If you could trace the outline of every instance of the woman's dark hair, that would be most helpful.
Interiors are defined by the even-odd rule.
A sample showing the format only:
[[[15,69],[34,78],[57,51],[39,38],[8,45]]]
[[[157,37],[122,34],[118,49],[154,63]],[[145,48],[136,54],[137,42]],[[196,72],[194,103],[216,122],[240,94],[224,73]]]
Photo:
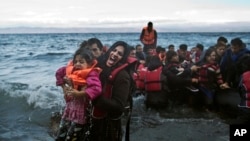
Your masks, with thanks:
[[[100,61],[99,63],[98,61],[98,67],[99,65],[102,69],[102,71],[100,75],[100,79],[102,83],[103,83],[108,80],[109,76],[113,69],[122,64],[126,63],[127,59],[128,58],[130,53],[130,49],[127,43],[123,41],[118,41],[114,43],[102,57],[103,57]],[[112,68],[106,66],[106,62],[109,57],[110,53],[118,46],[123,46],[124,48],[124,53],[122,59],[114,66],[112,66]]]
[[[75,64],[75,59],[77,55],[79,55],[86,60],[87,64],[92,64],[95,59],[91,51],[85,48],[80,48],[77,50],[76,51],[73,58],[73,64]]]

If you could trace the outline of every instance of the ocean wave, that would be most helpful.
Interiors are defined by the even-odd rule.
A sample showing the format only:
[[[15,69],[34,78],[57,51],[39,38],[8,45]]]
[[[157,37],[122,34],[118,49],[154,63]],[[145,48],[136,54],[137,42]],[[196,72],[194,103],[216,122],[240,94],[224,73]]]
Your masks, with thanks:
[[[54,58],[60,57],[61,58],[67,56],[72,56],[73,54],[73,52],[47,52],[49,53],[38,54],[32,57],[35,59],[46,59],[51,58],[49,59],[56,57]]]
[[[12,43],[6,42],[2,42],[1,44],[0,42],[0,46],[9,46],[14,44]]]
[[[22,65],[18,66],[14,66],[13,69],[15,70],[24,68],[24,70],[25,68],[27,72],[28,69],[38,68],[37,64],[30,64],[29,63]],[[29,71],[28,70],[28,72],[29,72]]]
[[[28,104],[26,98],[24,97],[12,97],[8,95],[9,91],[3,94],[0,87],[1,96],[0,94],[0,109],[1,113],[0,124],[1,122],[0,129],[0,140],[3,141],[11,141],[15,140],[22,141],[30,141],[37,140],[41,141],[44,140],[48,140],[46,141],[53,140],[48,136],[47,131],[47,127],[49,123],[50,113],[51,115],[51,110],[38,108],[34,108],[33,106]]]
[[[78,42],[78,40],[74,39],[66,39],[67,42]]]
[[[73,57],[73,52],[50,52],[37,54],[32,52],[30,52],[25,55],[15,56],[15,61],[30,61],[28,60],[32,61],[35,60],[42,61],[46,60],[47,61],[52,61],[61,60],[61,59],[65,60],[65,57],[67,61],[68,59]],[[11,57],[10,55],[9,57]]]
[[[49,86],[43,85],[45,86],[37,85],[39,86],[29,84],[17,83],[11,83],[1,82],[0,91],[2,95],[7,95],[11,97],[9,98],[20,98],[20,97],[25,99],[25,103],[34,108],[49,109],[58,108],[56,107],[61,107],[64,105],[64,101],[62,91],[59,87],[53,86]]]

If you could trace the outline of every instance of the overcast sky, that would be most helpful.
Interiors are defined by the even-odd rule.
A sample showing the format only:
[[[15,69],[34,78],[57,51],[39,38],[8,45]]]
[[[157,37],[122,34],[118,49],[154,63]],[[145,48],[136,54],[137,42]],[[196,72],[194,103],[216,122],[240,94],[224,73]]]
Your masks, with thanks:
[[[153,21],[155,28],[161,29],[171,27],[181,28],[183,27],[196,26],[200,27],[221,26],[237,28],[250,28],[250,0],[1,0],[0,9],[0,28],[17,27],[49,27],[70,28],[78,27],[76,28],[91,27],[95,28],[97,27],[138,28],[146,25],[148,21]]]

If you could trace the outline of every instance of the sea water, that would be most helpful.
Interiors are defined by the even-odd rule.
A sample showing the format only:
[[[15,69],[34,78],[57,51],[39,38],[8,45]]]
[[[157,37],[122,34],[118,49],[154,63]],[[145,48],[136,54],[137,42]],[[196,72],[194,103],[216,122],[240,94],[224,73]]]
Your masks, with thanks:
[[[67,64],[82,41],[94,37],[98,38],[106,45],[110,45],[119,40],[124,41],[133,46],[137,44],[141,44],[139,39],[140,33],[70,33],[65,34],[0,34],[0,140],[3,141],[48,141],[53,140],[49,133],[50,116],[54,112],[60,111],[65,104],[61,88],[56,86],[55,81],[55,73],[58,68]],[[203,44],[205,48],[209,47],[215,44],[218,37],[223,36],[230,40],[239,36],[246,44],[248,48],[250,45],[250,33],[158,33],[158,45],[166,47],[171,44],[175,45],[176,50],[180,44],[187,44],[189,50],[198,43]],[[134,107],[131,124],[131,135],[137,136],[136,129],[143,128],[147,128],[156,127],[167,122],[173,123],[178,122],[197,122],[198,120],[209,122],[206,117],[196,119],[194,118],[188,119],[184,116],[180,119],[176,117],[169,117],[168,111],[162,111],[146,110],[143,102],[144,96],[134,97]],[[142,138],[147,139],[147,132]],[[181,134],[176,133],[176,136],[181,136]]]

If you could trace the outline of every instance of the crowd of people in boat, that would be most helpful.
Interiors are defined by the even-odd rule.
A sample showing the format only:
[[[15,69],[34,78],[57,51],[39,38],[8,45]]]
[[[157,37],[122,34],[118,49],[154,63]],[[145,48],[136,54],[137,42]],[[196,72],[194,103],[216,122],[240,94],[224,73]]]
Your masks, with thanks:
[[[107,140],[114,141],[120,140],[124,135],[128,141],[129,137],[129,124],[133,101],[132,97],[142,93],[145,97],[145,105],[152,108],[161,109],[185,103],[195,106],[201,107],[208,110],[213,110],[216,104],[220,104],[220,101],[214,99],[223,99],[227,97],[227,91],[232,90],[236,90],[240,100],[236,107],[243,108],[250,108],[250,52],[247,48],[245,43],[239,38],[234,38],[230,42],[224,37],[219,37],[211,47],[205,48],[202,44],[198,44],[189,50],[189,48],[186,44],[182,44],[177,47],[170,45],[166,48],[160,46],[150,47],[145,50],[143,45],[139,44],[135,46],[129,45],[123,41],[118,41],[109,47],[104,47],[101,41],[95,37],[82,42],[72,58],[67,65],[58,69],[56,73],[56,85],[62,87],[65,101],[65,105],[57,136],[55,140],[59,141],[63,140],[78,140],[83,139],[97,141]],[[126,117],[126,131],[122,131],[122,118]]]

